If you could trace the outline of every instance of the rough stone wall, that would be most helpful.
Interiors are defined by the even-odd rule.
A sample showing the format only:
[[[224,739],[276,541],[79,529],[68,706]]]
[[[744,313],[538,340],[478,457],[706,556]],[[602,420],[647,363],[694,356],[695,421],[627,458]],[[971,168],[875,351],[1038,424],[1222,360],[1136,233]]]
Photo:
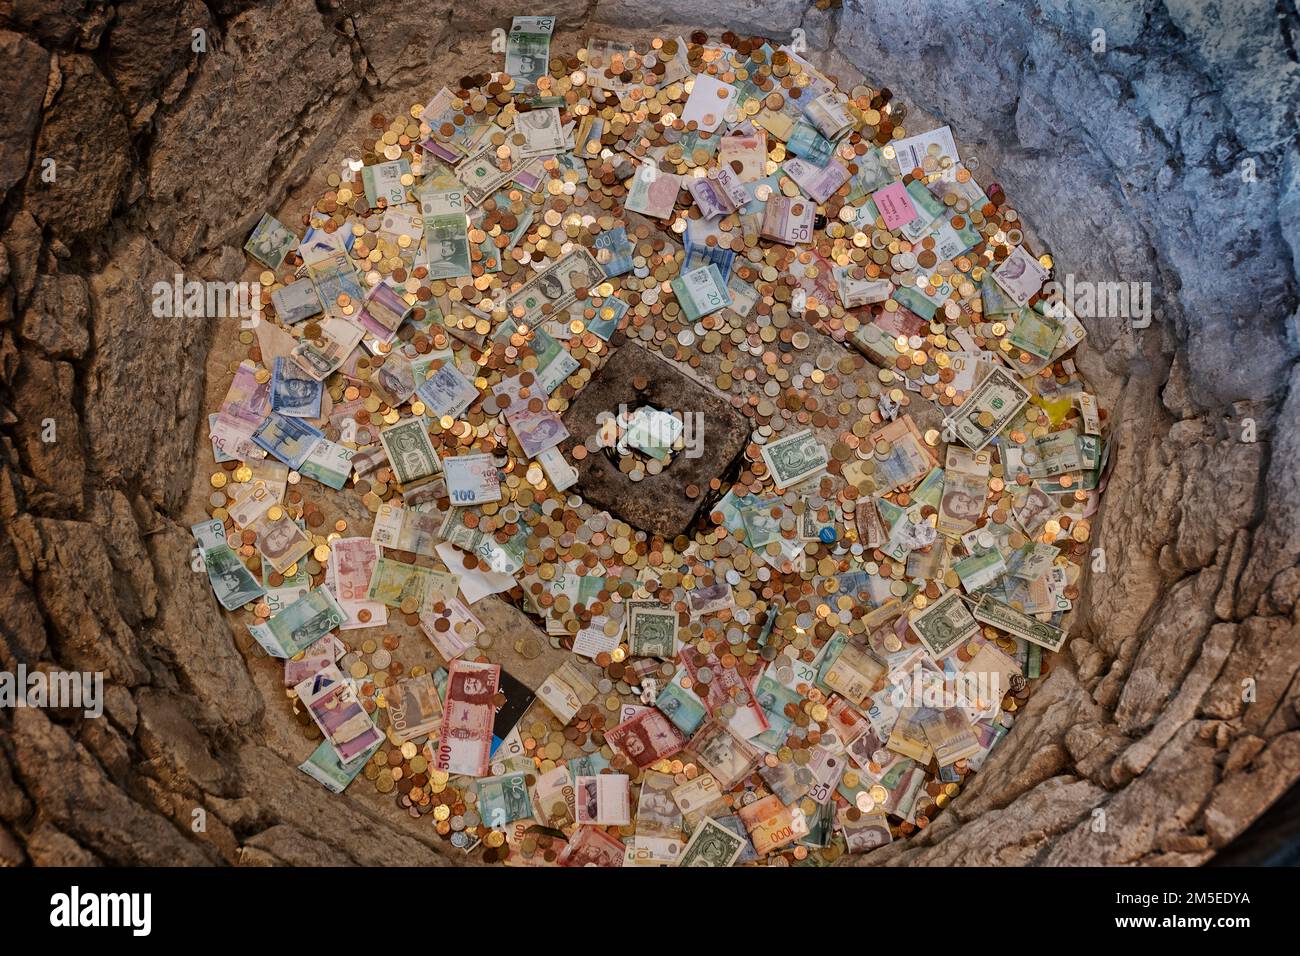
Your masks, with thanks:
[[[1300,774],[1300,520],[1296,265],[1300,255],[1297,16],[1263,0],[991,0],[980,10],[949,0],[851,1],[825,12],[796,0],[637,4],[614,0],[519,5],[337,0],[123,0],[0,0],[0,640],[0,665],[104,671],[109,676],[105,719],[34,710],[0,711],[0,863],[444,863],[441,841],[379,801],[331,796],[297,771],[274,682],[262,681],[187,556],[206,390],[225,388],[204,378],[213,325],[153,316],[148,284],[172,275],[233,280],[246,268],[239,246],[263,210],[279,210],[360,116],[426,97],[434,85],[490,63],[490,31],[516,13],[553,12],[570,48],[589,35],[650,36],[665,22],[788,38],[796,25],[825,69],[890,85],[913,113],[952,123],[960,143],[994,172],[1062,271],[1089,280],[1152,281],[1158,314],[1144,332],[1120,320],[1091,320],[1084,364],[1113,413],[1118,450],[1097,540],[1106,550],[1107,572],[1093,575],[1068,651],[974,783],[924,834],[866,857],[865,863],[1199,863],[1233,839]],[[528,625],[501,605],[490,613],[513,628]],[[1257,422],[1258,442],[1241,442],[1244,418]],[[207,52],[191,51],[194,28],[207,30]],[[207,811],[207,832],[191,832],[194,808]],[[55,183],[41,179],[46,156],[58,162]],[[57,442],[41,440],[45,420],[56,422]],[[1254,681],[1254,702],[1242,702],[1242,681]]]

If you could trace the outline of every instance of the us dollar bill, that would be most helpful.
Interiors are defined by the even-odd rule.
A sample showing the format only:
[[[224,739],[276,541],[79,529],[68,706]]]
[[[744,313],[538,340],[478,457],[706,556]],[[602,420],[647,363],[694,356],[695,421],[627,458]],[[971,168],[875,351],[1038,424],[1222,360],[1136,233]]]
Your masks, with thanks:
[[[979,626],[966,607],[957,591],[949,591],[909,621],[910,626],[932,658],[937,661],[952,651],[958,645],[979,633]]]
[[[740,855],[746,844],[745,840],[728,830],[711,817],[705,817],[702,824],[694,833],[678,861],[677,865],[684,867],[729,867]]]
[[[1029,400],[1030,395],[1009,372],[1000,367],[995,367],[975,388],[965,402],[949,419],[954,436],[972,450],[978,451],[984,448],[992,438],[1006,427]]]
[[[604,280],[604,271],[586,248],[580,248],[569,252],[544,271],[540,272],[504,301],[509,319],[533,328],[541,324],[545,317],[551,316],[576,301],[576,288],[591,289]],[[544,312],[544,306],[551,307]]]
[[[787,488],[824,470],[829,460],[826,450],[818,441],[811,430],[805,430],[783,438],[762,448],[762,456],[774,481],[778,488]]]
[[[395,476],[400,483],[404,484],[441,472],[441,465],[422,420],[418,418],[409,418],[381,430],[379,437]]]
[[[973,611],[975,619],[1052,651],[1059,651],[1066,638],[1066,633],[1063,629],[1038,620],[986,594],[980,600]]]

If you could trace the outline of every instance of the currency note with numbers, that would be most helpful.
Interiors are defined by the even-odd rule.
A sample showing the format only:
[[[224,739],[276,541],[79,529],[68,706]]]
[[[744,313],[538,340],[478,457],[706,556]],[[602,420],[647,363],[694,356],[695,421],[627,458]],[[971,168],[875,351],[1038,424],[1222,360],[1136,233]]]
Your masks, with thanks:
[[[444,601],[454,596],[458,588],[459,579],[457,575],[381,557],[376,563],[367,593],[367,600],[381,602],[391,607],[411,608],[405,613],[417,613],[428,604],[437,601]]]
[[[627,619],[628,635],[630,653],[634,656],[655,657],[663,659],[672,659],[676,653],[678,622],[677,611],[657,601],[636,601],[629,604]]]
[[[545,270],[536,274],[520,289],[506,298],[504,304],[507,313],[514,321],[531,329],[540,326],[548,315],[552,316],[574,302],[577,297],[576,288],[593,289],[604,280],[604,272],[597,261],[585,247],[580,247],[567,253]]]
[[[694,829],[703,817],[716,812],[725,812],[727,805],[724,795],[716,779],[709,773],[702,773],[694,779],[670,789],[670,795],[683,817],[683,821],[687,829]]]
[[[465,195],[471,205],[478,206],[498,189],[508,183],[516,174],[514,164],[505,169],[506,164],[496,153],[497,147],[489,141],[457,165],[455,171],[456,178],[465,188]]]
[[[293,325],[313,315],[319,314],[322,310],[320,300],[312,283],[306,278],[272,291],[272,301],[278,318],[286,325]]]
[[[513,17],[511,28],[507,38],[506,71],[525,90],[536,85],[538,79],[548,71],[550,43],[556,20],[548,16]]]
[[[637,169],[624,204],[624,209],[659,219],[666,219],[671,216],[684,178],[676,174],[663,172],[652,163],[646,162]]]
[[[709,264],[690,271],[672,280],[670,285],[688,320],[696,321],[729,305],[732,299],[717,265]]]
[[[421,629],[446,661],[454,660],[475,644],[475,638],[485,630],[481,621],[457,598],[453,597],[442,602],[434,602],[420,614],[419,623]]]
[[[1048,271],[1042,266],[1038,260],[1027,252],[1022,245],[1013,246],[1011,254],[993,272],[993,278],[1005,293],[1019,306],[1024,306],[1041,288],[1048,275]]]
[[[979,633],[979,625],[968,610],[957,591],[949,591],[909,620],[910,627],[932,658],[937,661],[956,649],[958,645]]]
[[[947,422],[956,438],[972,450],[981,451],[992,438],[1008,426],[1017,413],[1029,402],[1030,394],[1015,379],[1011,373],[1001,367],[994,367],[990,373],[980,382]]]
[[[495,715],[495,698],[500,682],[501,669],[498,665],[456,660],[450,663],[443,717],[435,760],[435,769],[478,777],[486,776],[489,765]]]
[[[478,505],[501,500],[500,474],[490,454],[451,456],[443,460],[444,478],[451,503],[456,506]]]
[[[387,205],[397,205],[407,202],[407,190],[413,182],[409,161],[404,159],[362,167],[363,184],[369,206],[375,208],[382,199]]]
[[[565,135],[560,119],[560,112],[558,108],[547,108],[516,113],[514,125],[515,133],[512,141],[520,156],[527,158],[546,155],[552,155],[564,149],[565,145]]]
[[[848,169],[836,160],[831,160],[821,167],[803,158],[796,157],[787,160],[782,167],[783,172],[795,182],[803,193],[818,203],[823,203],[838,191],[843,184],[848,181],[850,175]]]
[[[401,678],[389,685],[384,691],[390,723],[394,736],[401,742],[413,740],[426,736],[440,729],[443,709],[432,674],[425,673],[418,676]]]
[[[408,418],[380,431],[379,436],[395,476],[399,483],[406,484],[441,472],[441,466],[423,421],[418,418]]]
[[[307,265],[307,273],[316,290],[319,300],[327,314],[336,318],[347,318],[348,314],[344,310],[359,304],[365,296],[359,281],[356,268],[346,251],[335,251]]]
[[[371,579],[380,557],[380,547],[372,540],[361,537],[337,538],[331,546],[327,569],[333,592],[347,617],[341,629],[348,630],[370,626],[379,626],[387,623],[387,606],[381,602],[369,600],[368,593]]]
[[[671,721],[659,710],[649,709],[605,732],[606,739],[611,747],[621,752],[639,767],[644,768],[659,760],[677,754],[686,744],[686,739]]]
[[[342,366],[365,335],[365,329],[345,318],[330,317],[321,323],[321,333],[319,339],[304,338],[292,350],[291,357],[314,378],[321,380]]]
[[[515,772],[481,779],[477,783],[478,811],[485,824],[494,829],[502,829],[508,823],[531,816],[532,808],[527,781],[527,773]]]
[[[249,625],[250,632],[263,648],[272,656],[288,658],[302,652],[339,626],[343,620],[343,612],[328,588],[320,587],[312,590],[266,621]]]
[[[228,507],[230,516],[236,527],[241,529],[251,527],[274,505],[278,503],[278,498],[265,481],[255,480],[247,483],[244,489]]]
[[[808,428],[793,435],[784,437],[762,448],[762,456],[778,489],[787,488],[823,471],[829,462],[828,453]]]
[[[331,665],[296,686],[295,692],[313,718],[342,763],[346,765],[364,755],[384,739],[362,706],[351,684],[346,681],[337,667]]]
[[[682,814],[671,795],[677,783],[671,774],[646,771],[642,773],[636,815],[635,834],[628,851],[627,864],[642,866],[667,866],[675,864],[683,849]]]
[[[730,867],[745,847],[745,840],[724,827],[711,817],[705,817],[700,827],[696,829],[681,855],[676,865],[684,867]]]
[[[256,535],[256,545],[264,560],[272,565],[278,573],[283,574],[311,551],[311,542],[300,526],[281,509],[272,507],[251,527]]]
[[[831,89],[807,103],[804,113],[826,140],[836,141],[854,126],[856,120],[839,94]]]
[[[324,385],[310,376],[296,363],[282,356],[274,358],[272,377],[271,402],[273,410],[282,415],[299,418],[318,418],[320,413]]]
[[[298,237],[269,213],[263,216],[244,246],[244,250],[269,269],[277,269],[298,243]]]
[[[323,740],[308,758],[298,768],[334,793],[342,793],[352,781],[364,768],[370,757],[383,741],[378,741],[347,764],[341,763],[333,746],[328,740]]]
[[[762,236],[787,245],[796,245],[811,242],[815,213],[815,204],[801,197],[791,198],[776,194],[772,194],[765,203],[760,231]]]
[[[462,373],[453,362],[445,362],[428,377],[418,382],[415,393],[424,404],[428,415],[458,417],[478,398],[479,393],[473,382]]]
[[[755,852],[760,856],[764,856],[789,844],[808,833],[808,827],[803,813],[799,812],[797,816],[775,795],[769,795],[739,809],[738,814],[753,844]]]
[[[467,209],[464,193],[458,189],[421,194],[421,214],[423,218],[429,277],[437,279],[465,276],[471,273],[471,255],[469,247]]]
[[[975,619],[1052,651],[1058,651],[1065,642],[1066,633],[1063,629],[1039,620],[986,594],[981,597],[974,611]]]
[[[231,610],[238,609],[266,592],[228,543],[222,522],[217,520],[196,523],[190,529],[195,539],[214,594],[224,609]]]
[[[262,423],[252,435],[252,439],[257,445],[288,466],[296,470],[304,463],[317,442],[324,439],[323,433],[304,421],[283,416],[273,411]]]
[[[578,776],[575,780],[575,808],[578,823],[602,826],[627,826],[630,822],[630,778],[624,774],[600,774],[592,776]]]
[[[336,490],[342,490],[352,471],[352,460],[355,450],[324,438],[316,444],[299,470],[302,476],[310,478]]]
[[[557,669],[548,676],[536,693],[544,705],[566,726],[576,715],[579,709],[595,697],[597,689],[574,662],[565,659]]]

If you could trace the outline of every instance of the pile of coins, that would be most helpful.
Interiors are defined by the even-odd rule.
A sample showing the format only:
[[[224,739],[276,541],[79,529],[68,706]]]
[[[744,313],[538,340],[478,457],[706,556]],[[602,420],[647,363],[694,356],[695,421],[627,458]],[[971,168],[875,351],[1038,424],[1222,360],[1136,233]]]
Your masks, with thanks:
[[[1026,244],[1019,216],[996,183],[984,188],[940,136],[918,144],[890,91],[860,84],[843,91],[799,54],[757,38],[657,38],[644,53],[604,41],[550,61],[529,83],[503,73],[475,77],[396,118],[375,114],[359,151],[325,176],[325,191],[300,220],[307,236],[340,237],[366,298],[341,294],[323,304],[329,316],[360,317],[376,287],[391,287],[409,310],[390,342],[368,337],[325,383],[319,430],[353,454],[345,488],[335,491],[291,469],[275,512],[300,522],[311,551],[283,572],[263,564],[256,534],[231,518],[253,481],[266,478],[258,463],[231,456],[213,473],[209,510],[248,569],[272,590],[247,608],[263,622],[308,588],[324,587],[335,543],[395,507],[438,516],[440,538],[462,546],[454,563],[440,552],[384,546],[385,557],[467,577],[501,575],[497,552],[511,556],[507,586],[494,589],[541,624],[537,635],[508,636],[464,614],[466,602],[409,596],[389,607],[384,631],[340,630],[338,665],[384,736],[360,774],[414,819],[427,816],[454,847],[505,863],[563,864],[582,825],[553,805],[503,827],[488,824],[477,778],[439,769],[435,741],[400,740],[387,713],[393,682],[433,673],[443,694],[447,673],[424,659],[443,636],[466,640],[464,659],[505,665],[594,642],[608,649],[578,657],[594,692],[566,721],[524,687],[497,689],[497,708],[523,707],[493,757],[493,777],[523,772],[530,788],[560,767],[578,776],[629,775],[633,808],[646,773],[667,775],[680,788],[714,773],[691,747],[643,766],[605,738],[676,686],[724,726],[763,712],[769,737],[752,767],[718,795],[710,821],[780,793],[798,835],[746,855],[772,865],[827,863],[924,829],[951,801],[1013,720],[1051,661],[1040,647],[983,618],[949,653],[933,654],[908,621],[964,588],[973,605],[981,590],[956,569],[962,558],[1054,548],[1045,573],[1053,628],[1078,595],[1105,458],[1064,472],[1044,495],[1047,521],[1023,518],[1038,475],[1040,438],[1092,423],[1071,402],[1082,381],[1067,353],[1083,332],[1046,312],[1047,296],[1009,305],[993,274]],[[592,507],[523,447],[506,414],[525,401],[530,413],[562,415],[611,352],[632,340],[658,352],[752,420],[752,437],[734,482],[689,487],[686,494],[727,493],[692,534],[664,540]],[[975,486],[984,490],[969,531],[932,534],[943,509],[930,467],[895,487],[892,474],[902,453],[940,465],[955,414],[975,390],[975,355],[1024,381],[1033,398],[990,448]],[[972,703],[979,749],[946,764],[898,746],[885,717],[903,665],[923,658],[941,682],[994,653],[1011,677],[999,699]],[[459,159],[485,147],[506,178],[469,213],[467,274],[436,279],[422,239],[395,228],[387,213],[458,181]],[[720,167],[748,176],[758,208],[782,197],[816,207],[807,241],[774,240],[744,207],[709,221],[683,188],[661,216],[625,208],[647,166],[654,175],[716,180]],[[460,508],[402,482],[379,444],[382,429],[422,416],[437,456],[490,455],[500,476],[500,500]],[[327,321],[289,322],[276,295],[304,279],[306,261],[297,249],[261,275],[265,321],[239,334],[247,355],[229,368],[267,386],[272,362],[304,344],[329,348]],[[826,144],[847,178],[818,202],[791,175],[791,123],[825,95],[835,96],[850,124]],[[610,272],[531,325],[505,303],[533,277],[578,248]],[[612,417],[607,435],[579,436],[572,458],[610,453],[631,483],[662,473],[682,450],[680,437],[653,446],[619,441],[630,422]],[[405,362],[432,378],[447,362],[464,372],[477,395],[455,414],[440,414],[384,377]],[[687,271],[725,264],[730,305],[694,318],[673,285]],[[632,608],[648,602],[673,612],[678,654],[636,655]],[[806,431],[825,451],[825,466],[804,480],[784,481],[765,452]],[[517,118],[556,108],[573,145],[535,161]],[[938,212],[920,236],[886,223],[883,192],[927,194]],[[826,670],[849,647],[890,666],[856,699]],[[402,161],[402,204],[368,198],[362,170]],[[711,123],[682,119],[706,77],[733,91]],[[760,154],[723,163],[729,136],[762,140]],[[1050,322],[1067,329],[1043,355],[1027,329]],[[601,829],[633,850],[641,833],[634,818]],[[291,688],[286,694],[308,740],[323,736]],[[789,691],[774,711],[759,699],[764,676]],[[847,290],[883,284],[888,294],[857,302]],[[702,824],[687,810],[681,843]],[[993,414],[981,411],[972,427],[993,428]],[[1031,257],[1047,276],[1053,265],[1046,254]],[[559,358],[567,374],[547,388]],[[625,246],[601,240],[623,229]],[[874,747],[850,746],[874,732]]]

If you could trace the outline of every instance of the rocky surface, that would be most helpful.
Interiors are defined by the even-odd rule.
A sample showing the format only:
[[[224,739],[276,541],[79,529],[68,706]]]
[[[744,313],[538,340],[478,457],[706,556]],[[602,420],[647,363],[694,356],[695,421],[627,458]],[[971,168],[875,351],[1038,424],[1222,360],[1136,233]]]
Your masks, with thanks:
[[[1295,137],[1300,23],[1265,0],[1006,0],[975,17],[939,0],[850,1],[830,12],[796,2],[696,5],[560,1],[544,10],[560,18],[557,48],[572,49],[589,34],[647,37],[664,22],[798,39],[829,72],[881,82],[897,91],[915,129],[951,122],[964,151],[1004,183],[1038,241],[1075,280],[1151,282],[1155,309],[1148,329],[1116,316],[1091,318],[1082,362],[1111,410],[1118,449],[1096,541],[1101,549],[1068,649],[974,783],[928,831],[859,860],[867,864],[1196,864],[1213,857],[1294,784],[1300,769],[1300,519],[1296,261],[1300,256],[1300,148]],[[122,0],[13,0],[0,11],[0,433],[0,664],[103,670],[108,680],[104,718],[92,721],[61,711],[0,711],[0,863],[446,863],[444,843],[370,793],[331,797],[294,768],[311,747],[289,730],[276,670],[220,617],[205,582],[190,571],[188,525],[203,503],[202,414],[222,393],[232,329],[153,313],[150,285],[174,276],[233,279],[246,268],[237,246],[267,208],[296,221],[295,192],[378,111],[395,111],[490,60],[491,31],[522,10],[496,1],[470,7],[342,0]],[[491,598],[483,614],[513,632],[532,625]],[[516,672],[535,686],[549,662]]]
[[[562,416],[570,436],[560,446],[579,474],[575,491],[590,503],[641,529],[659,535],[666,540],[689,532],[698,514],[719,496],[708,493],[710,480],[728,478],[730,469],[749,441],[749,423],[738,411],[649,350],[616,333],[612,342],[616,349]],[[613,449],[594,452],[577,461],[571,451],[596,436],[611,410],[625,409],[629,415],[643,407],[675,411],[690,409],[708,424],[708,453],[692,458],[682,451],[657,475],[646,474],[636,485],[634,494],[628,494],[628,479],[620,472]]]

